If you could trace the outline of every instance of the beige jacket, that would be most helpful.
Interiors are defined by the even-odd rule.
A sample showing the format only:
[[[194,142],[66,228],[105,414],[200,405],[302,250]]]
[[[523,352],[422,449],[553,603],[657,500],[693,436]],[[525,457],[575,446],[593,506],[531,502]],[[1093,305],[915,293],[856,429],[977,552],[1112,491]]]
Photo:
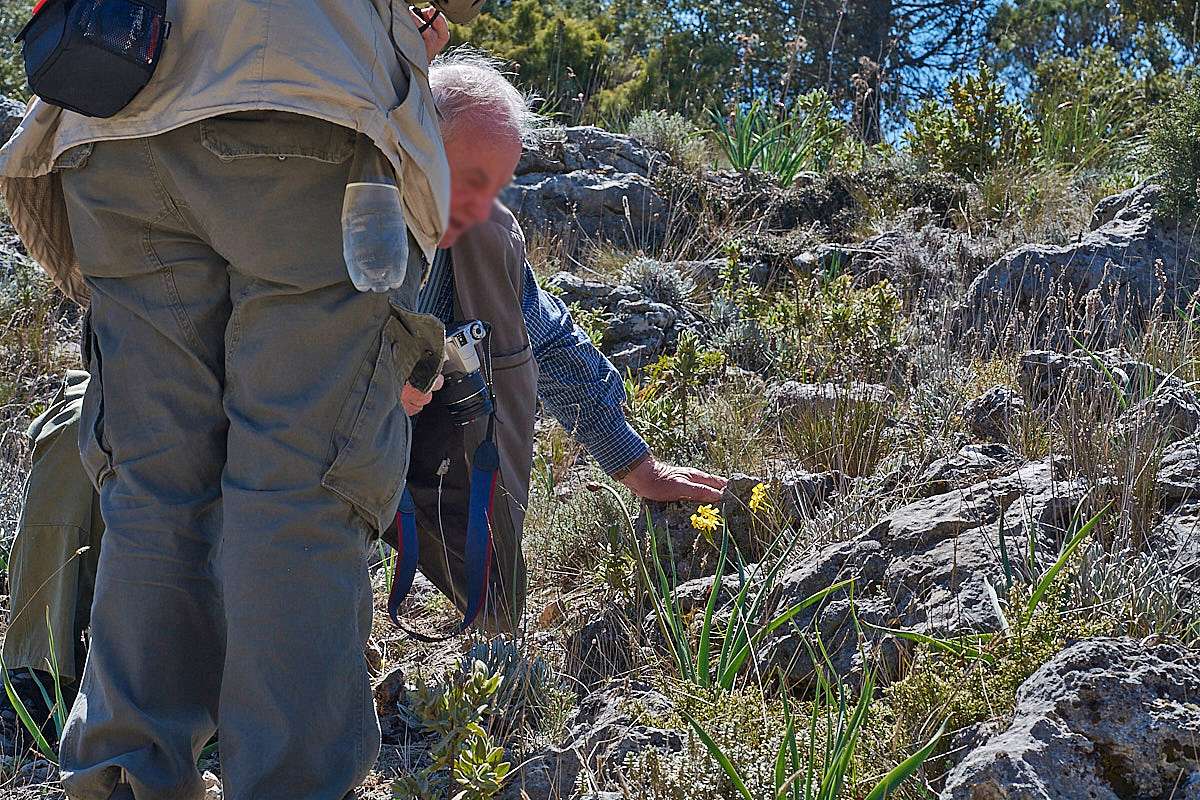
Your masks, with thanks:
[[[240,110],[267,109],[295,112],[320,118],[366,133],[390,160],[402,181],[408,225],[430,259],[446,226],[449,208],[449,174],[428,78],[428,66],[423,40],[412,20],[406,0],[188,0],[169,0],[167,8],[172,30],[153,80],[121,113],[109,119],[89,118],[34,99],[17,131],[0,152],[0,190],[14,224],[28,250],[67,295],[82,303],[88,299],[71,240],[60,181],[52,169],[57,158],[71,147],[93,141],[151,136],[217,115]],[[452,20],[463,21],[477,14],[478,5],[468,0],[439,0],[438,4]]]

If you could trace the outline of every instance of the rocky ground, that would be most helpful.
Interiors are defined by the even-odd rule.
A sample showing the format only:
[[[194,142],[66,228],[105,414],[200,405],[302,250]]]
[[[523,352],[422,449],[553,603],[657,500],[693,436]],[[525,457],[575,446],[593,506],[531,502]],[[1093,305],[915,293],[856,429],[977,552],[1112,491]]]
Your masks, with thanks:
[[[840,797],[863,797],[883,775],[932,740],[926,759],[892,796],[944,798],[1200,798],[1200,393],[1199,241],[1195,222],[1162,215],[1152,181],[1094,200],[1087,190],[1035,223],[988,220],[969,184],[886,164],[852,175],[803,175],[793,187],[776,188],[760,176],[691,172],[629,138],[593,128],[572,128],[524,159],[504,200],[522,215],[538,274],[628,377],[630,420],[661,455],[734,476],[713,532],[695,527],[692,506],[638,508],[624,490],[596,490],[603,478],[554,424],[539,424],[539,449],[525,542],[533,591],[525,627],[514,641],[420,644],[394,630],[380,606],[370,653],[386,746],[363,798],[391,798],[393,780],[427,764],[434,738],[429,694],[467,680],[460,665],[478,660],[505,679],[483,724],[514,767],[500,796],[515,798],[773,798],[780,742],[791,738],[819,781],[838,770],[824,744],[851,730],[839,706],[871,709],[853,733]],[[18,431],[53,389],[52,372],[71,362],[72,311],[59,301],[31,299],[21,286],[43,289],[11,236],[3,236],[6,330],[0,540],[13,535],[26,456]],[[15,720],[2,718],[3,797],[56,797],[52,765],[14,748]],[[695,664],[707,628],[713,653],[745,631],[747,656],[725,685]],[[408,618],[452,623],[451,607],[427,584],[419,583],[405,607]],[[750,794],[741,794],[697,731],[725,753]],[[219,797],[219,758],[205,761]],[[26,329],[49,326],[35,341]]]

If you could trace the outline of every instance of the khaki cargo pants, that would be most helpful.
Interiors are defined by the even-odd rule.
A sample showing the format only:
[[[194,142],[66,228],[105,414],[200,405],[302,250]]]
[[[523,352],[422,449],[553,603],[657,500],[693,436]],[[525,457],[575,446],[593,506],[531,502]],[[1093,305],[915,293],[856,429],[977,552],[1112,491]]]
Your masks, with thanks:
[[[422,357],[441,358],[440,325],[423,325],[397,307],[413,297],[421,268],[409,263],[409,284],[399,301],[356,291],[347,279],[341,251],[340,210],[354,140],[352,131],[311,118],[275,112],[242,112],[196,123],[159,136],[81,145],[60,160],[73,238],[92,296],[91,375],[79,428],[82,463],[98,489],[106,529],[96,578],[90,652],[61,748],[64,785],[72,799],[105,800],[119,782],[131,783],[136,800],[192,800],[205,794],[194,760],[218,724],[225,796],[231,800],[337,800],[357,786],[375,760],[380,741],[362,649],[370,627],[367,539],[394,515],[405,475],[411,425],[397,399],[404,381]]]

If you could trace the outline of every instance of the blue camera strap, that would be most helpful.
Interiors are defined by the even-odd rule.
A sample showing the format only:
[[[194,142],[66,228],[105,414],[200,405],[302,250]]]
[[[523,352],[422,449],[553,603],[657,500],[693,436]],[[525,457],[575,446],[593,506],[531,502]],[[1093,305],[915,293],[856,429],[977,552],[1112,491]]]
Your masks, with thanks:
[[[492,522],[494,502],[499,473],[499,453],[493,437],[493,420],[489,420],[488,434],[476,449],[471,463],[469,505],[464,560],[467,582],[467,605],[462,623],[446,636],[431,636],[407,629],[399,621],[399,608],[412,587],[419,564],[419,545],[415,504],[407,486],[403,491],[397,515],[397,528],[399,548],[396,568],[388,601],[388,612],[395,624],[415,639],[432,642],[442,641],[464,632],[472,625],[486,604],[493,560]]]

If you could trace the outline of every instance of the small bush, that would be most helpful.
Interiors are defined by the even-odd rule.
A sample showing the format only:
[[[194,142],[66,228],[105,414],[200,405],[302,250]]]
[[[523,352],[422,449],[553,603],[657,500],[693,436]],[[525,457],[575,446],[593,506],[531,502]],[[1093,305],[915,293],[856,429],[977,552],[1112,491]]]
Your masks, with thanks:
[[[1007,101],[1004,87],[990,68],[981,64],[978,74],[951,80],[948,88],[949,102],[945,104],[929,100],[912,115],[913,128],[904,135],[912,154],[936,170],[948,172],[972,181],[990,173],[999,167],[1029,163],[1035,155],[1039,140],[1038,130],[1019,104]]]
[[[1064,56],[1044,61],[1037,66],[1029,102],[1040,132],[1041,156],[1045,162],[1058,165],[1069,173],[1084,170],[1104,171],[1121,175],[1136,171],[1138,161],[1144,154],[1151,105],[1161,99],[1170,83],[1170,77],[1157,75],[1144,79],[1123,63],[1120,56],[1108,46],[1087,50],[1078,57]]]
[[[1150,158],[1153,168],[1161,175],[1167,189],[1167,210],[1180,215],[1195,214],[1200,208],[1200,79],[1195,79],[1187,91],[1182,91],[1163,113],[1159,122],[1152,128]]]
[[[822,90],[815,90],[797,98],[787,110],[773,114],[757,101],[748,106],[737,106],[727,116],[711,111],[712,132],[722,153],[732,168],[744,174],[756,169],[770,175],[781,187],[790,185],[805,170],[825,171],[837,164],[841,166],[860,166],[863,159],[863,148],[851,134],[845,122],[837,117],[830,96]]]
[[[889,377],[898,347],[902,321],[902,303],[896,289],[886,280],[867,287],[856,286],[850,274],[815,276],[806,284],[771,293],[744,280],[735,266],[728,267],[724,276],[722,289],[713,303],[721,318],[715,340],[735,364],[748,368],[763,368],[769,365],[776,374],[795,380],[822,380],[832,377],[852,377],[857,380],[882,380]]]
[[[709,155],[701,131],[678,113],[646,110],[639,113],[630,121],[626,132],[647,146],[665,153],[672,162],[686,168],[699,170],[709,162]]]
[[[697,289],[694,282],[689,278],[681,274],[674,265],[653,259],[639,256],[629,261],[622,271],[620,278],[621,283],[636,287],[652,301],[678,307],[689,301]]]

